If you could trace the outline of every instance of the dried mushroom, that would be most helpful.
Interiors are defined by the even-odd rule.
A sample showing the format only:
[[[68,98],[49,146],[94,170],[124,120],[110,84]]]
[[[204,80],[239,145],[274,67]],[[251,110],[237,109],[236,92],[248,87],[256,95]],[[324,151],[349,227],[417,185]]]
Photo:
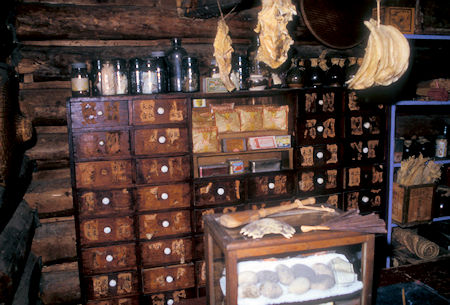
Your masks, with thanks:
[[[294,42],[291,38],[286,27],[289,21],[293,20],[293,15],[297,14],[295,6],[291,2],[291,0],[262,0],[262,9],[258,15],[258,23],[255,29],[255,32],[259,33],[260,45],[257,55],[257,59],[265,63],[272,68],[275,69],[284,63],[288,57],[288,52],[290,47]]]
[[[218,24],[216,36],[214,42],[214,56],[219,69],[220,78],[228,91],[232,91],[236,88],[230,79],[231,63],[232,54],[234,50],[232,47],[232,41],[229,35],[229,29],[226,23],[223,18],[218,20]]]

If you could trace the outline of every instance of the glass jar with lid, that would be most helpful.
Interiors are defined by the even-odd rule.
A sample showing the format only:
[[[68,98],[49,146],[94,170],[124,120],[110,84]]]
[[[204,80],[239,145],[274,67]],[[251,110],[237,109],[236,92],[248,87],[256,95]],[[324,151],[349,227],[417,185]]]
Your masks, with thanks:
[[[110,60],[102,60],[101,65],[101,94],[104,95],[112,95],[116,94],[115,75],[115,70],[113,62]]]
[[[102,89],[101,85],[102,79],[102,71],[101,73],[102,67],[102,61],[99,59],[97,59],[92,62],[91,76],[92,88],[92,95],[94,96],[98,96],[102,95]]]
[[[153,68],[153,69],[156,74],[156,92],[161,93],[166,93],[167,91],[167,78],[167,68],[165,55],[163,51],[155,51],[151,53],[152,58],[154,63]]]
[[[143,60],[141,70],[141,81],[142,93],[145,94],[149,94],[156,93],[157,91],[157,77],[155,69],[155,60],[152,58],[147,58]]]
[[[182,88],[183,92],[195,92],[199,90],[199,72],[197,59],[193,57],[184,57],[182,61]]]
[[[89,86],[89,76],[87,70],[87,66],[85,63],[81,63],[77,62],[79,63],[73,63],[71,67],[71,80],[72,96],[75,97],[83,97],[88,96],[90,95]]]
[[[126,61],[123,59],[116,59],[112,62],[114,62],[115,84],[115,94],[120,95],[128,94],[128,74],[126,65]]]
[[[142,64],[140,59],[138,58],[133,58],[129,60],[129,90],[131,94],[142,94],[141,79],[141,68]]]

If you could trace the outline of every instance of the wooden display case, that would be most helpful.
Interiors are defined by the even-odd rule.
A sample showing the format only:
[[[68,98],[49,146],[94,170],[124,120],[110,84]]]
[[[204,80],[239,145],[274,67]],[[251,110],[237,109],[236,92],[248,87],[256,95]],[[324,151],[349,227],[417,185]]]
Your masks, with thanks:
[[[349,301],[353,304],[371,304],[374,251],[374,235],[351,232],[340,232],[334,231],[303,233],[299,232],[299,224],[317,224],[324,221],[327,215],[316,212],[288,212],[283,215],[275,218],[295,226],[296,232],[292,238],[288,239],[281,235],[269,234],[260,239],[253,239],[247,238],[240,234],[240,228],[228,229],[220,225],[216,220],[220,214],[203,216],[205,227],[205,245],[207,284],[207,302],[211,305],[224,304],[228,305],[243,304],[270,304],[320,304],[328,302],[336,302],[333,304],[342,304]],[[250,269],[256,273],[260,268],[271,270],[275,262],[284,264],[288,266],[294,262],[310,262],[331,263],[328,259],[335,256],[339,256],[351,262],[355,273],[355,286],[347,293],[333,294],[337,290],[338,280],[335,272],[336,283],[327,290],[311,289],[303,294],[294,294],[286,288],[282,288],[284,293],[277,298],[269,299],[262,296],[250,298],[242,297],[238,283],[242,283],[242,279],[237,275]]]

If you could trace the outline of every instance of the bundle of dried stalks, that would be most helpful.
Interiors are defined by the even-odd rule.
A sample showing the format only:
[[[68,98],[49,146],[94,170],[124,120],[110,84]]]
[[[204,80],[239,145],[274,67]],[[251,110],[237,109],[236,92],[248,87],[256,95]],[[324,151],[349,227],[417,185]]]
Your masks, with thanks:
[[[411,157],[401,162],[401,167],[397,173],[396,183],[406,186],[426,184],[432,184],[436,182],[441,176],[441,170],[440,172],[441,165],[434,162],[428,158],[424,158],[421,154],[419,157]]]

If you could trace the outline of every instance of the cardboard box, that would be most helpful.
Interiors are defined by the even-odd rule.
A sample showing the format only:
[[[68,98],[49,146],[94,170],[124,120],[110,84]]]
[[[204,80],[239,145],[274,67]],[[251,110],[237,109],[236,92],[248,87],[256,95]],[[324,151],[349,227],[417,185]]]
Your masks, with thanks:
[[[415,8],[403,7],[380,7],[380,20],[381,24],[388,25],[392,25],[399,29],[402,33],[407,34],[415,34]],[[372,18],[377,19],[377,11],[375,7],[372,11]]]
[[[432,212],[433,200],[436,186],[434,184],[430,184],[410,186],[404,186],[394,182],[393,186],[392,209],[392,220],[399,225],[411,225],[432,220]]]

